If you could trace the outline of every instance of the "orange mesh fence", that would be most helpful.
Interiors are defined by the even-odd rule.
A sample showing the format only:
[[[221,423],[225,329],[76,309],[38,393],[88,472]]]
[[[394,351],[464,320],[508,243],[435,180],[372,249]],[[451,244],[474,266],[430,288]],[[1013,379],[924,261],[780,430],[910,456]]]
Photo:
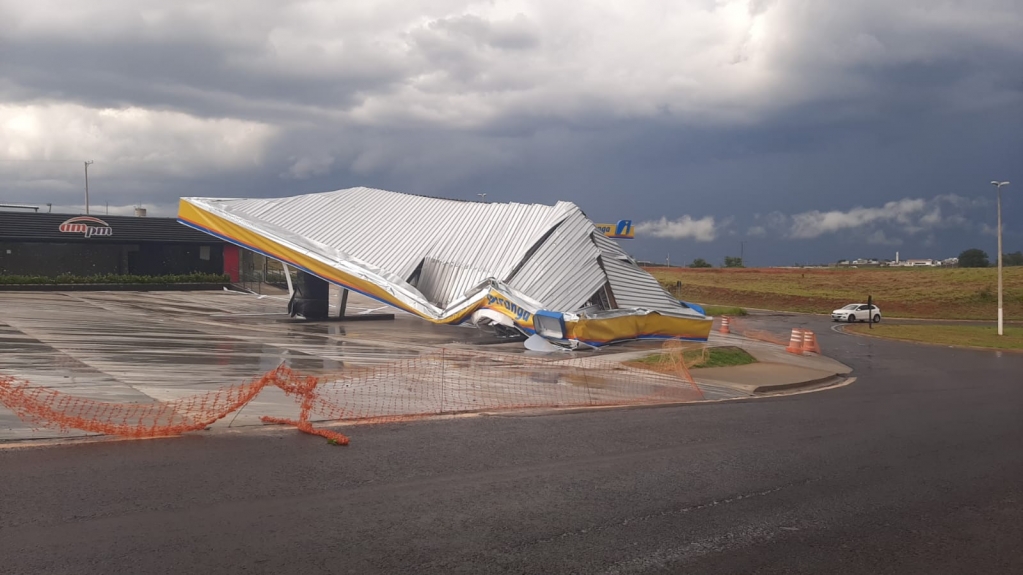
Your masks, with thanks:
[[[765,330],[752,328],[746,321],[735,318],[731,318],[730,325],[731,332],[747,338],[779,345],[786,346],[789,344],[790,335],[788,331],[783,334],[776,333]]]
[[[84,398],[43,387],[34,387],[29,382],[10,377],[0,377],[0,404],[8,408],[24,421],[65,431],[76,429],[88,432],[137,438],[175,435],[204,428],[242,407],[254,398],[267,384],[269,375],[243,385],[233,386],[175,401],[144,403],[110,403]]]
[[[559,354],[550,359],[468,350],[443,350],[380,365],[349,367],[335,373],[311,375],[281,366],[252,381],[176,400],[145,403],[108,403],[42,387],[14,377],[0,377],[0,403],[24,420],[47,427],[137,438],[168,436],[202,429],[241,409],[268,387],[277,388],[297,403],[298,418],[262,417],[263,422],[291,424],[304,432],[319,435],[339,444],[347,444],[349,439],[340,433],[314,428],[313,421],[395,421],[440,414],[545,407],[603,406],[700,400],[704,395],[690,374],[689,367],[706,359],[706,348],[671,340],[651,356],[627,362],[583,353]]]

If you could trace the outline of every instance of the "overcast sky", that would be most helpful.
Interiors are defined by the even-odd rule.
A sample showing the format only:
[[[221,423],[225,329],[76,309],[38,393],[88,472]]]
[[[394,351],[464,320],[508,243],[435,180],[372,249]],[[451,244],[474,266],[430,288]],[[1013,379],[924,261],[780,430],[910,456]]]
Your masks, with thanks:
[[[83,160],[90,160],[90,193],[94,212],[126,213],[136,203],[159,215],[174,215],[178,196],[269,197],[360,186],[455,198],[527,202],[575,201],[594,221],[634,220],[638,239],[624,244],[637,258],[682,262],[701,256],[715,263],[744,249],[749,264],[776,265],[859,257],[948,257],[974,246],[995,254],[993,178],[1016,182],[1005,189],[1006,251],[1023,250],[1023,4],[1018,0],[714,0],[558,2],[467,2],[452,0],[355,2],[27,1],[0,0],[0,202],[52,204],[64,212],[83,207]]]

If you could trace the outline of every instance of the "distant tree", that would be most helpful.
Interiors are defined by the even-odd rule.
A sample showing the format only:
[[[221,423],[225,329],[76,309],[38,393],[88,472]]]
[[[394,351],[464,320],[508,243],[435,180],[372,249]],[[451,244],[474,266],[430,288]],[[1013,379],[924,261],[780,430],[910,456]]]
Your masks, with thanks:
[[[724,267],[729,268],[744,268],[743,258],[739,257],[729,256],[725,256],[724,261]]]
[[[958,262],[959,267],[968,268],[990,267],[988,255],[982,250],[974,248],[966,250],[959,255]]]
[[[709,268],[713,267],[712,265],[702,258],[695,258],[689,267],[692,268]]]
[[[1023,251],[1019,251],[1012,253],[1003,253],[1003,266],[1023,266]]]

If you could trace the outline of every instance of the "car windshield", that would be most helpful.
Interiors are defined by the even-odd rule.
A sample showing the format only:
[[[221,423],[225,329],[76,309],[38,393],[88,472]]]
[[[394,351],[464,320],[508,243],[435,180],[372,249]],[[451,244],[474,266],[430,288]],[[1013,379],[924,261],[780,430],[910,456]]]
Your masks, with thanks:
[[[859,304],[850,304],[840,309],[847,310],[855,310],[857,309]]]

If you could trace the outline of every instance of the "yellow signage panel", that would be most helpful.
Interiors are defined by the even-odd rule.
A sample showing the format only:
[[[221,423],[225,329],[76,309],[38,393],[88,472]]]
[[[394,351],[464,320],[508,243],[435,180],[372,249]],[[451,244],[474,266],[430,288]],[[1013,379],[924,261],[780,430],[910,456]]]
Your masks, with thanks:
[[[619,220],[616,224],[600,223],[595,224],[596,228],[604,235],[610,238],[621,239],[634,239],[634,231],[631,220]]]

